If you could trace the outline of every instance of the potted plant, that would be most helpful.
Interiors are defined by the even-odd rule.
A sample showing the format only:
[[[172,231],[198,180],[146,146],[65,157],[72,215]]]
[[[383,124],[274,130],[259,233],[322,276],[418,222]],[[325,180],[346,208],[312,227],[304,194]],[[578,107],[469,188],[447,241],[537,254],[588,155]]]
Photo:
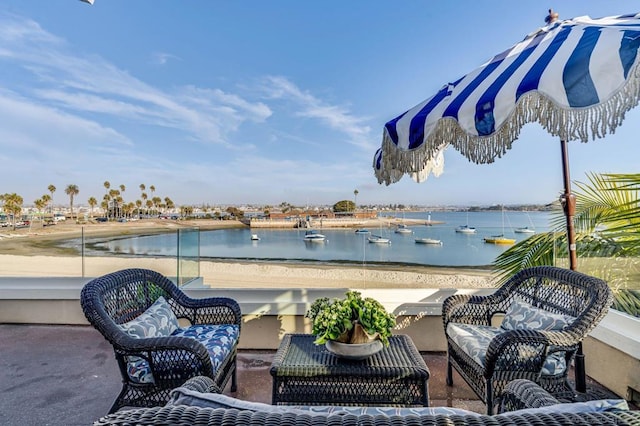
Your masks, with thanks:
[[[359,291],[347,291],[344,299],[335,298],[331,300],[326,298],[317,299],[310,307],[305,316],[312,321],[312,333],[316,336],[315,343],[319,345],[329,342],[336,342],[354,344],[360,344],[378,340],[388,346],[388,339],[392,334],[391,330],[396,326],[395,316],[387,311],[377,300],[370,298],[363,298]]]

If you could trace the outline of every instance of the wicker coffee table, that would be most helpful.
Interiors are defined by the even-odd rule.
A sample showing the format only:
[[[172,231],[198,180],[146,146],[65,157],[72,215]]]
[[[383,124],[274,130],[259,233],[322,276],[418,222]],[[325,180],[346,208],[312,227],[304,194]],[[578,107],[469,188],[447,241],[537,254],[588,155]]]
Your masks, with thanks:
[[[302,334],[285,334],[270,369],[273,380],[272,405],[347,405],[372,406],[429,406],[428,381],[430,373],[427,366],[410,338],[405,335],[394,335],[389,339],[390,345],[368,359],[360,361],[341,360],[331,353],[322,345],[314,345],[314,335]]]

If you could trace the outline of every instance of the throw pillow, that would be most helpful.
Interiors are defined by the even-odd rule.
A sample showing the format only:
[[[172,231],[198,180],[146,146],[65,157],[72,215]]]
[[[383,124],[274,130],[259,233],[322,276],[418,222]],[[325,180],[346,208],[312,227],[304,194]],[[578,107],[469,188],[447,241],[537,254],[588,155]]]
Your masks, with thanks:
[[[182,405],[206,408],[214,408],[245,410],[268,413],[293,413],[302,414],[306,412],[289,407],[283,406],[277,406],[255,402],[245,401],[221,394],[213,393],[204,393],[195,391],[181,387],[179,387],[171,391],[169,400],[166,405]]]
[[[166,336],[170,336],[179,326],[178,321],[170,306],[164,297],[160,296],[148,309],[135,319],[123,324],[117,326],[131,337],[138,338],[145,338]]]
[[[566,315],[553,313],[537,308],[530,304],[521,300],[515,299],[507,311],[501,324],[501,328],[505,330],[515,330],[526,329],[550,331],[554,330],[557,331],[563,330],[574,318]]]
[[[533,415],[542,414],[567,413],[588,413],[603,412],[629,409],[628,403],[622,399],[611,399],[607,400],[596,400],[584,402],[567,403],[563,403],[535,408],[531,408],[518,410],[501,414],[497,417],[507,417],[510,415],[518,415],[529,414]]]

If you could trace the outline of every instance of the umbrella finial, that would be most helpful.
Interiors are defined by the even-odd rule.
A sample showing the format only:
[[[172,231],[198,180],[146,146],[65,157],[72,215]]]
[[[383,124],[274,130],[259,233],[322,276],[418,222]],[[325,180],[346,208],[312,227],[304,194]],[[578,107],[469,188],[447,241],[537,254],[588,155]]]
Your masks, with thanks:
[[[551,9],[549,9],[549,13],[545,18],[545,23],[548,25],[554,22],[559,19],[559,14]]]

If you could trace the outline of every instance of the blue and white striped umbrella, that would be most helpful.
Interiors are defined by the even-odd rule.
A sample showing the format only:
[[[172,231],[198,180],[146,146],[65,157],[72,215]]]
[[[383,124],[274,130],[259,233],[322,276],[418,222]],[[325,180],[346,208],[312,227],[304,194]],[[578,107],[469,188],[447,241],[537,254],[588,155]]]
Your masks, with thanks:
[[[443,153],[450,145],[474,163],[490,163],[505,154],[517,137],[524,124],[537,121],[551,134],[557,136],[564,142],[571,140],[587,141],[613,132],[623,121],[625,112],[638,104],[640,89],[640,71],[637,58],[640,45],[640,13],[594,19],[586,17],[554,21],[550,10],[550,23],[527,36],[524,40],[494,57],[476,70],[445,86],[433,96],[385,124],[381,150],[376,153],[373,166],[379,182],[388,184],[398,182],[406,173],[419,182],[425,180],[429,174],[439,175],[443,169]]]
[[[551,134],[559,137],[562,145],[565,193],[561,198],[567,220],[567,237],[571,270],[578,268],[573,220],[575,201],[571,193],[566,144],[569,140],[587,141],[613,133],[622,122],[626,112],[638,104],[640,96],[640,67],[638,57],[640,45],[640,13],[594,19],[582,17],[560,21],[550,9],[547,25],[528,35],[525,39],[460,79],[446,85],[433,96],[385,124],[382,146],[375,155],[373,166],[379,182],[389,184],[398,182],[406,173],[419,182],[425,180],[429,174],[440,175],[444,166],[443,153],[450,145],[474,163],[490,163],[505,154],[517,137],[524,124],[537,121]],[[576,388],[581,392],[586,391],[584,360],[580,349],[576,361]]]

